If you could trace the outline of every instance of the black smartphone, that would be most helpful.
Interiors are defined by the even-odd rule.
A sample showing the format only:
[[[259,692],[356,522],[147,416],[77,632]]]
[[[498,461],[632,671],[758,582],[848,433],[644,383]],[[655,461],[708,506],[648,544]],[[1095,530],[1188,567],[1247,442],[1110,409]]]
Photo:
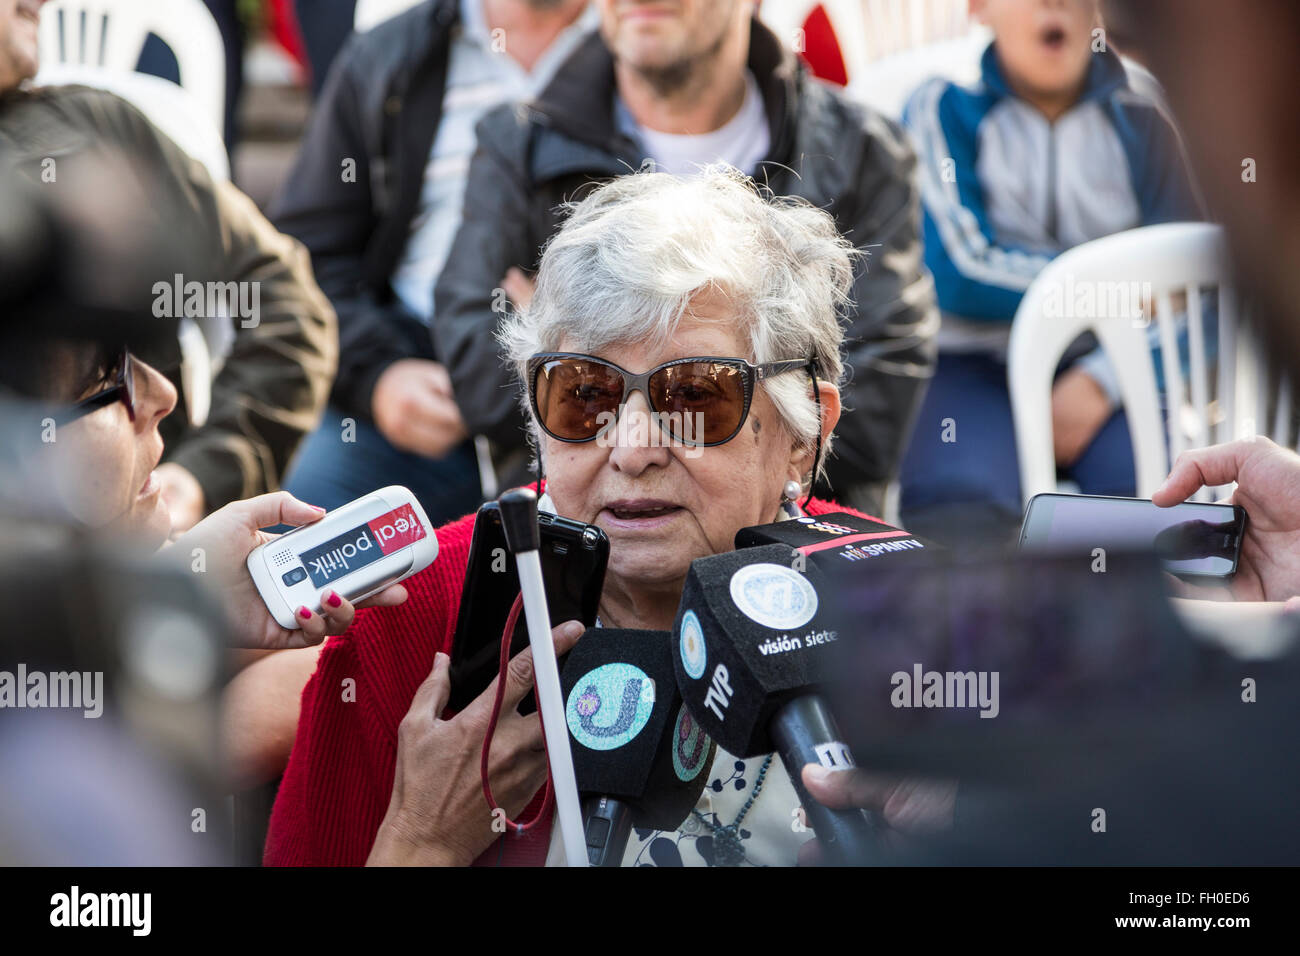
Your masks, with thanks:
[[[507,545],[497,501],[484,503],[477,514],[451,655],[449,706],[459,712],[486,689],[498,672],[501,637],[513,602],[520,591],[516,563]],[[577,618],[589,627],[594,626],[609,553],[609,539],[600,527],[539,511],[540,560],[550,616],[553,625]],[[528,645],[526,623],[522,612],[512,638],[511,657]],[[535,710],[534,697],[527,695],[518,710],[523,714]]]
[[[1248,518],[1244,509],[1237,505],[1187,502],[1168,508],[1157,507],[1149,499],[1059,494],[1036,494],[1028,504],[1019,542],[1022,549],[1091,556],[1096,548],[1124,551],[1154,551],[1169,572],[1181,577],[1228,578],[1236,572]]]

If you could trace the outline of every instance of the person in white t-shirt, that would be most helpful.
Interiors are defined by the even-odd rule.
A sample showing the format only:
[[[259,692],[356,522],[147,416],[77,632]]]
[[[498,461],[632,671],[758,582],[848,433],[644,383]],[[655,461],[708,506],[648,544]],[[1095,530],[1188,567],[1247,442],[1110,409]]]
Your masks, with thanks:
[[[483,470],[428,332],[434,307],[433,288],[459,224],[467,171],[475,149],[474,124],[493,107],[537,95],[596,22],[585,0],[431,0],[351,38],[336,60],[292,170],[271,211],[275,222],[309,248],[316,275],[339,316],[340,366],[322,423],[306,440],[284,482],[289,491],[332,509],[385,484],[410,487],[436,524],[479,503]]]
[[[757,16],[750,0],[683,0],[674,4],[596,0],[600,33],[584,40],[534,100],[490,111],[479,124],[460,225],[435,289],[434,344],[444,360],[459,409],[469,429],[504,450],[526,448],[526,432],[494,335],[510,306],[526,307],[542,249],[560,226],[568,205],[612,178],[648,170],[688,176],[718,162],[741,170],[767,197],[799,196],[831,214],[839,231],[864,253],[844,309],[845,359],[851,366],[839,455],[828,463],[826,489],[840,501],[868,512],[881,512],[886,487],[896,473],[912,414],[933,362],[932,337],[938,326],[932,283],[921,264],[919,192],[914,181],[915,158],[899,126],[845,97],[812,75]]]

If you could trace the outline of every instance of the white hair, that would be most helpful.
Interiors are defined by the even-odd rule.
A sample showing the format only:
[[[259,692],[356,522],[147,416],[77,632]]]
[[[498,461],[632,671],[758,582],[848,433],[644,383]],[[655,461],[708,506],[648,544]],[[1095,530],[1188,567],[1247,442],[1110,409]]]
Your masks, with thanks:
[[[720,292],[734,306],[737,330],[748,343],[748,360],[757,363],[816,356],[818,380],[839,384],[843,374],[841,310],[848,305],[856,251],[838,232],[831,216],[800,198],[771,196],[734,168],[718,165],[686,177],[650,172],[622,176],[566,207],[569,217],[545,248],[530,307],[509,316],[497,334],[505,355],[523,382],[528,358],[539,352],[566,350],[594,353],[611,346],[643,343],[656,350],[669,340],[695,295]],[[817,406],[806,376],[786,373],[761,382],[797,445],[811,450],[820,431]],[[541,436],[525,394],[523,401],[535,440]]]

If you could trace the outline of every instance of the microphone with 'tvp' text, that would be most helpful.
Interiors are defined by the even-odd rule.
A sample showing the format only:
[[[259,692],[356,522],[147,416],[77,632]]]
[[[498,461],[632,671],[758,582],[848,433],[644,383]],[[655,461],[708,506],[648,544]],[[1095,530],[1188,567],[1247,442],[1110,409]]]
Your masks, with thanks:
[[[867,863],[875,843],[873,820],[862,810],[829,810],[811,798],[802,784],[802,766],[812,762],[836,770],[855,765],[822,694],[837,641],[852,637],[824,612],[822,563],[845,563],[866,569],[882,559],[894,561],[926,552],[928,546],[902,530],[854,515],[836,514],[814,518],[806,517],[741,530],[736,536],[737,551],[695,560],[688,575],[674,629],[676,648],[674,663],[683,699],[705,731],[723,748],[741,758],[778,751],[811,825],[832,863]]]

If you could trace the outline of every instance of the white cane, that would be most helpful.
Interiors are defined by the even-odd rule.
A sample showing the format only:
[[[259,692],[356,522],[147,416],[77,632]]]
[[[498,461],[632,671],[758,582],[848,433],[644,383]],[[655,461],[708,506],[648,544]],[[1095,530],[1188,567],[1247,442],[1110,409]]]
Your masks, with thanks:
[[[588,866],[587,851],[557,661],[539,556],[540,536],[537,518],[537,499],[532,489],[522,488],[506,492],[498,499],[507,545],[515,557],[521,588],[523,606],[534,663],[535,681],[547,748],[557,816],[568,866]]]

